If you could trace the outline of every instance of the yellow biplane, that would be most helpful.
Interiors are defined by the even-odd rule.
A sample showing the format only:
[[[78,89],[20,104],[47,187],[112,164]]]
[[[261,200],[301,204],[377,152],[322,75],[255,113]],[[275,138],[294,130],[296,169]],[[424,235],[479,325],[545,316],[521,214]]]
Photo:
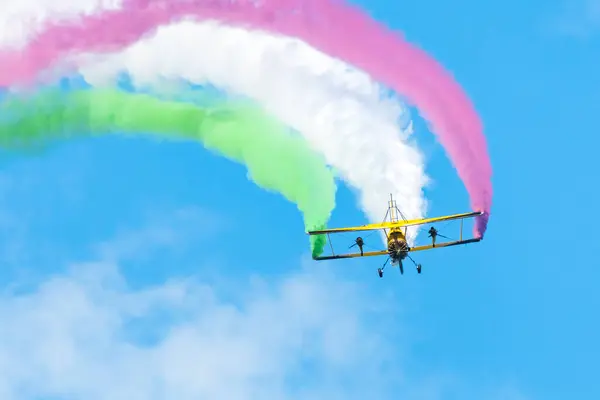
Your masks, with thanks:
[[[383,266],[377,270],[381,278],[386,265],[390,260],[392,265],[398,265],[402,275],[404,271],[403,260],[408,257],[415,265],[418,273],[421,274],[421,264],[417,264],[408,253],[413,252],[479,242],[483,238],[474,238],[463,239],[463,223],[464,219],[482,215],[484,212],[474,212],[422,219],[407,220],[397,206],[391,194],[387,212],[382,223],[371,224],[353,227],[327,229],[306,232],[310,235],[326,235],[331,249],[331,255],[314,257],[318,261],[325,260],[342,259],[360,257],[381,256],[388,255],[387,259]],[[387,239],[387,250],[372,251],[368,252],[362,251],[365,244],[362,237],[357,237],[352,247],[357,246],[360,251],[356,253],[342,254],[335,254],[329,235],[333,233],[349,232],[372,231],[375,230],[383,230]],[[454,240],[442,235],[432,226],[428,232],[432,240],[431,244],[409,247],[406,239],[407,227],[447,221],[460,220],[460,236],[458,240]],[[436,243],[437,236],[448,239],[448,241]]]

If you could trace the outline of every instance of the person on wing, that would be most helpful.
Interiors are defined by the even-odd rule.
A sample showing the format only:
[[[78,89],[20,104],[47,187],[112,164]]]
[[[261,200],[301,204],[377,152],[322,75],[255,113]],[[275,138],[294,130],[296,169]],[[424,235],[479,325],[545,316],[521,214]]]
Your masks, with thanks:
[[[438,231],[433,227],[431,227],[428,233],[429,233],[429,237],[433,238],[432,239],[432,246],[435,247],[435,243],[437,235],[438,235]]]

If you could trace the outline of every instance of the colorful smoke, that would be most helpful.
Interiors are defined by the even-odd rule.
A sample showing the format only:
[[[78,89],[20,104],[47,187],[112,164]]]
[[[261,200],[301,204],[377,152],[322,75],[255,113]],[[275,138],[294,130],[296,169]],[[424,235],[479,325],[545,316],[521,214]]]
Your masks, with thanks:
[[[155,0],[128,0],[120,10],[96,14],[71,24],[52,25],[22,52],[17,51],[1,54],[0,62],[5,68],[0,77],[0,84],[9,84],[33,78],[41,70],[50,66],[61,57],[75,51],[110,51],[134,42],[158,26],[186,16],[195,16],[203,20],[212,19],[300,38],[320,50],[358,66],[406,97],[430,122],[433,130],[448,153],[470,195],[472,208],[486,212],[478,221],[475,230],[476,236],[483,236],[491,207],[492,191],[490,162],[480,120],[467,96],[452,78],[437,62],[386,29],[355,7],[332,0],[284,0],[263,2],[259,7],[252,1],[241,2],[197,0],[177,1]]]
[[[364,72],[314,49],[303,42],[289,37],[276,36],[260,31],[250,31],[214,22],[187,21],[159,27],[154,35],[150,35],[118,52],[109,54],[80,54],[72,59],[85,80],[94,87],[113,86],[125,75],[130,78],[130,87],[137,91],[146,91],[161,97],[180,97],[189,92],[187,82],[203,86],[207,82],[229,95],[246,97],[259,104],[271,115],[303,136],[312,148],[323,154],[326,162],[338,171],[338,177],[356,191],[360,206],[371,222],[379,222],[390,194],[397,200],[408,219],[419,219],[426,215],[426,202],[423,190],[427,183],[424,159],[416,144],[410,142],[411,126],[407,108]],[[409,227],[407,234],[410,243],[414,243],[419,227]],[[381,231],[382,244],[386,245],[385,233]],[[175,83],[186,80],[175,90]],[[189,97],[198,95],[193,90]]]
[[[135,134],[144,133],[168,139],[200,141],[205,147],[248,167],[250,179],[262,188],[280,193],[287,199],[297,205],[304,215],[306,230],[324,229],[335,204],[335,184],[333,174],[326,166],[321,156],[313,152],[302,138],[291,133],[254,107],[231,104],[202,109],[191,104],[162,101],[147,95],[129,94],[115,90],[82,90],[70,92],[52,89],[32,95],[12,95],[0,102],[0,147],[18,149],[38,148],[56,141],[76,136],[115,133]],[[312,256],[320,255],[326,242],[324,236],[311,236]]]

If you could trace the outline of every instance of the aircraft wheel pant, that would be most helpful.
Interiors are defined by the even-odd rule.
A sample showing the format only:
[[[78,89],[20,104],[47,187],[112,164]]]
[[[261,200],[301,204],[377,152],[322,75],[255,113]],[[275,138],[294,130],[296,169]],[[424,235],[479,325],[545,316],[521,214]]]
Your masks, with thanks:
[[[422,268],[421,264],[418,264],[417,266],[417,270],[418,274],[421,274],[421,270]]]
[[[378,268],[378,274],[381,279],[383,276],[383,272],[382,268]]]

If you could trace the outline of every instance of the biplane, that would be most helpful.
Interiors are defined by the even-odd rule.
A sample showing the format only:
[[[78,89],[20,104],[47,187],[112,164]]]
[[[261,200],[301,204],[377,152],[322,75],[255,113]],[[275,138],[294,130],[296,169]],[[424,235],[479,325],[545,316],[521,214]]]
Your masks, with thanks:
[[[463,223],[465,219],[482,215],[484,212],[473,212],[430,218],[407,220],[398,208],[391,194],[387,212],[382,223],[369,224],[360,226],[319,230],[306,232],[310,235],[327,235],[327,239],[331,249],[331,255],[312,257],[317,261],[360,257],[383,256],[388,256],[382,267],[378,268],[378,276],[383,278],[383,272],[389,261],[391,265],[399,265],[400,274],[404,273],[403,261],[407,258],[411,260],[420,275],[422,266],[416,263],[409,253],[437,248],[441,248],[479,242],[483,238],[477,237],[463,239]],[[330,235],[334,233],[350,232],[373,231],[382,229],[387,240],[387,249],[372,251],[364,251],[365,243],[363,237],[357,237],[351,248],[356,246],[360,252],[345,254],[335,254]],[[432,225],[428,232],[432,244],[409,247],[407,240],[407,227],[448,221],[460,220],[460,235],[457,241],[440,234]],[[438,236],[447,239],[447,241],[435,243]]]

